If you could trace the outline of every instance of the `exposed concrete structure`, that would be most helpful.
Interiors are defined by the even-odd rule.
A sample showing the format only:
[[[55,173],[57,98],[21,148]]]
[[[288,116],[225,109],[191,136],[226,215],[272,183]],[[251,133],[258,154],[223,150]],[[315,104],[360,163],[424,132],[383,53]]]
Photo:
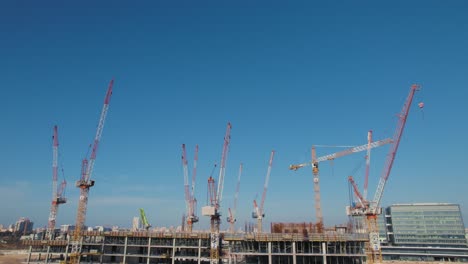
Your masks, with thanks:
[[[312,234],[305,236],[301,234],[249,234],[222,234],[221,251],[221,260],[226,263],[275,263],[306,264],[313,263],[329,264],[365,263],[365,255],[364,249],[368,236],[360,234],[334,234],[330,235],[318,234]],[[80,263],[172,263],[210,263],[210,233],[166,233],[144,232],[85,232],[82,241]],[[30,247],[28,263],[46,263],[64,261],[68,260],[71,249],[70,241],[62,240],[51,241],[41,240],[23,242]]]

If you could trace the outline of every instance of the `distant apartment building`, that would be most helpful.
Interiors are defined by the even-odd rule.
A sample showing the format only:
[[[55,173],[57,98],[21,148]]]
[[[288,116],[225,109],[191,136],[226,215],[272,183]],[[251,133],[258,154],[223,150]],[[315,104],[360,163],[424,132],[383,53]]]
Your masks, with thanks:
[[[14,227],[14,232],[18,233],[22,235],[26,235],[32,233],[33,229],[33,222],[29,219],[25,217],[21,217],[16,223]]]
[[[67,224],[65,225],[61,225],[60,230],[61,233],[68,233],[74,230],[76,228],[74,227],[76,226]]]
[[[140,224],[139,224],[140,222],[139,217],[133,217],[132,226],[132,231],[138,231],[140,228]]]

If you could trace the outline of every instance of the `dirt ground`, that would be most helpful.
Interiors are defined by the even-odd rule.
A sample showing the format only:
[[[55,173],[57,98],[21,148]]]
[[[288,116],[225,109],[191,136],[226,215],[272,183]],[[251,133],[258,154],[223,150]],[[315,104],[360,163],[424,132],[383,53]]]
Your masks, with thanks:
[[[27,259],[27,255],[23,254],[15,254],[1,255],[1,252],[0,254],[0,264],[20,264],[25,263]]]

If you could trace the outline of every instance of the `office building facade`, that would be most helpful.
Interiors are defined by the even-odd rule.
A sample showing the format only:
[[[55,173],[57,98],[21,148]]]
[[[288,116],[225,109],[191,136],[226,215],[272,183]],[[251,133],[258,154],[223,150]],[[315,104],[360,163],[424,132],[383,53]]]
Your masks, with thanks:
[[[462,215],[458,204],[438,203],[420,203],[416,204],[394,204],[384,209],[385,214],[379,219],[380,234],[382,243],[382,252],[384,259],[391,260],[402,260],[451,261],[460,261],[464,262],[468,261],[468,247]]]
[[[459,205],[455,204],[431,203],[422,203],[418,204],[397,204],[387,207],[385,211],[385,217],[387,236],[388,241],[390,245],[405,246],[419,246],[460,247],[467,247],[467,241],[465,235],[465,229]]]

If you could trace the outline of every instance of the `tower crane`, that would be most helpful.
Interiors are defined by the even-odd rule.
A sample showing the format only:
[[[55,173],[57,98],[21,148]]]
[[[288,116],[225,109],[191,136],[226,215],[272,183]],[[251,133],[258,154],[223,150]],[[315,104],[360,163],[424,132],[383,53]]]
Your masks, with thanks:
[[[312,153],[312,162],[308,162],[300,164],[294,165],[290,165],[289,169],[295,171],[301,168],[308,166],[312,166],[313,179],[314,185],[314,193],[316,214],[317,220],[318,232],[322,232],[323,228],[323,219],[321,207],[320,193],[319,180],[319,163],[323,161],[332,160],[336,159],[336,158],[363,151],[367,149],[382,146],[391,143],[392,141],[390,138],[385,139],[373,142],[372,143],[350,148],[342,151],[327,155],[316,158],[316,153],[315,146],[312,146],[311,155]]]
[[[365,174],[364,187],[363,198],[366,199],[367,199],[368,182],[370,167],[371,148],[372,140],[372,131],[371,129],[368,133],[368,141],[366,159],[366,169]]]
[[[184,186],[186,206],[186,210],[187,214],[186,217],[188,232],[192,232],[193,223],[198,222],[199,218],[195,214],[195,210],[197,201],[194,195],[196,175],[197,168],[198,154],[198,144],[195,148],[194,165],[193,169],[192,178],[191,190],[189,190],[188,171],[188,164],[186,156],[186,151],[185,144],[182,144],[182,159],[184,178]]]
[[[144,210],[143,208],[139,208],[141,219],[142,224],[146,231],[148,231],[151,226],[148,221]]]
[[[239,169],[238,177],[237,181],[236,190],[234,198],[234,204],[233,209],[232,211],[230,207],[228,210],[229,212],[229,216],[227,217],[227,221],[230,225],[230,233],[234,233],[235,232],[234,227],[234,225],[236,221],[235,214],[236,216],[237,203],[239,192],[240,186],[240,182],[243,166],[243,165],[241,162]]]
[[[58,148],[59,144],[58,137],[58,127],[54,125],[53,140],[53,162],[52,166],[53,170],[52,187],[52,199],[49,217],[48,220],[48,227],[46,233],[46,239],[54,240],[54,233],[56,222],[56,218],[58,210],[59,205],[66,203],[66,199],[63,195],[66,185],[65,178],[59,186],[57,186],[58,176]]]
[[[412,86],[401,111],[398,117],[398,121],[396,129],[393,135],[392,142],[378,185],[375,192],[373,200],[367,201],[364,196],[361,195],[352,177],[349,177],[350,184],[353,186],[354,192],[357,197],[363,201],[357,205],[352,207],[348,207],[346,211],[348,215],[357,216],[365,216],[369,235],[369,243],[367,249],[368,258],[367,263],[372,263],[382,260],[377,220],[377,216],[381,214],[382,210],[380,204],[383,194],[385,186],[390,174],[400,142],[406,123],[406,122],[415,92],[420,89],[419,85],[414,84]],[[421,103],[419,106],[422,107]]]
[[[210,199],[210,205],[202,207],[202,214],[206,216],[210,216],[210,239],[211,243],[210,248],[210,263],[219,263],[220,239],[219,241],[220,235],[219,231],[220,225],[220,210],[222,198],[224,183],[225,169],[228,151],[229,146],[230,142],[231,123],[228,123],[224,140],[222,155],[220,166],[220,170],[218,180],[218,185],[216,190],[215,187],[215,180],[210,176],[208,180],[208,191]]]
[[[111,80],[105,97],[103,106],[92,148],[90,159],[84,158],[82,162],[82,172],[80,180],[76,181],[76,185],[80,190],[80,194],[77,213],[75,229],[71,242],[72,250],[70,257],[70,262],[74,264],[79,263],[80,259],[82,231],[84,227],[87,209],[89,189],[94,186],[95,181],[91,179],[98,148],[105,122],[108,110],[113,87],[114,80]]]
[[[270,157],[267,173],[264,185],[264,188],[260,205],[260,207],[259,208],[256,201],[255,198],[253,202],[254,206],[254,212],[252,213],[252,217],[257,219],[257,231],[258,233],[262,233],[262,220],[265,215],[264,212],[264,204],[266,196],[269,180],[271,172],[272,164],[275,152],[276,151],[272,150]]]

